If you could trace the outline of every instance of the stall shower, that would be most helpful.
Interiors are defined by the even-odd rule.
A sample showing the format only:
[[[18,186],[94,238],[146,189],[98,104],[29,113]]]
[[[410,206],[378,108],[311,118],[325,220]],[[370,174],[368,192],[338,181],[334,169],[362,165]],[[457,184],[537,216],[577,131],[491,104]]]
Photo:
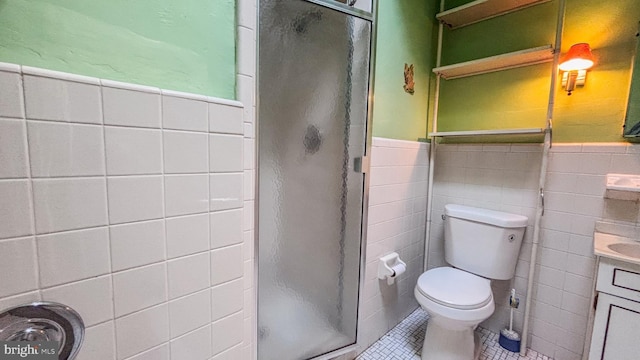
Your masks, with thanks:
[[[366,154],[368,133],[372,21],[345,7],[327,7],[320,2],[267,0],[259,2],[258,107],[258,250],[258,358],[262,360],[275,359],[306,359],[344,351],[356,343],[359,292],[360,288],[363,227],[363,211],[366,200]]]

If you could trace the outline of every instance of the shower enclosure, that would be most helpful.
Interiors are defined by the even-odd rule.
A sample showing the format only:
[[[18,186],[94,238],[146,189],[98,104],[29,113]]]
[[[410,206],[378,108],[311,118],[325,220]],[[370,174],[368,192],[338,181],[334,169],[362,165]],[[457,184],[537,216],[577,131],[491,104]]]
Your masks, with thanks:
[[[361,270],[361,247],[365,177],[363,173],[368,127],[370,60],[373,27],[370,14],[330,0],[261,0],[259,4],[258,129],[258,325],[258,360],[286,360],[314,358],[344,350],[356,343],[358,304]]]

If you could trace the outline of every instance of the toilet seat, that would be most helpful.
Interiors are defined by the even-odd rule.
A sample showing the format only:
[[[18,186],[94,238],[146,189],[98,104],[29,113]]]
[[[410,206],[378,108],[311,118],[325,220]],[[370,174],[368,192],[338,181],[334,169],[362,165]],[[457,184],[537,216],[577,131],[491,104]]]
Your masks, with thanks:
[[[421,295],[434,302],[443,306],[455,309],[464,310],[471,310],[481,308],[492,302],[493,298],[489,280],[473,274],[451,267],[442,267],[428,270],[420,276],[417,283],[416,288]]]

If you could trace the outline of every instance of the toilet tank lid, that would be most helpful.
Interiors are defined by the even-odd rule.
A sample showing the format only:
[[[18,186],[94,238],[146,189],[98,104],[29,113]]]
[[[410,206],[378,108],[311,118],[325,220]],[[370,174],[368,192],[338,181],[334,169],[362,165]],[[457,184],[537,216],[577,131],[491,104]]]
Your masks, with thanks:
[[[514,214],[492,210],[454,204],[447,204],[445,207],[445,215],[457,218],[469,220],[493,225],[506,228],[519,228],[527,226],[528,218],[522,215]]]

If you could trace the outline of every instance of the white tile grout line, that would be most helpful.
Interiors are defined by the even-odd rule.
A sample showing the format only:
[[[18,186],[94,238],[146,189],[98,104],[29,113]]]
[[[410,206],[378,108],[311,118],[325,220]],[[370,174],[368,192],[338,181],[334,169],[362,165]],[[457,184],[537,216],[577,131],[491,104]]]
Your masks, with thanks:
[[[395,327],[374,343],[355,359],[358,360],[384,360],[388,359],[407,360],[421,360],[421,354],[428,318],[428,314],[423,310],[418,308]],[[480,360],[553,360],[553,359],[530,349],[528,351],[526,357],[520,357],[518,353],[511,352],[501,347],[498,343],[498,335],[486,329],[478,327],[476,331],[480,337],[482,344],[482,351],[480,356]]]

